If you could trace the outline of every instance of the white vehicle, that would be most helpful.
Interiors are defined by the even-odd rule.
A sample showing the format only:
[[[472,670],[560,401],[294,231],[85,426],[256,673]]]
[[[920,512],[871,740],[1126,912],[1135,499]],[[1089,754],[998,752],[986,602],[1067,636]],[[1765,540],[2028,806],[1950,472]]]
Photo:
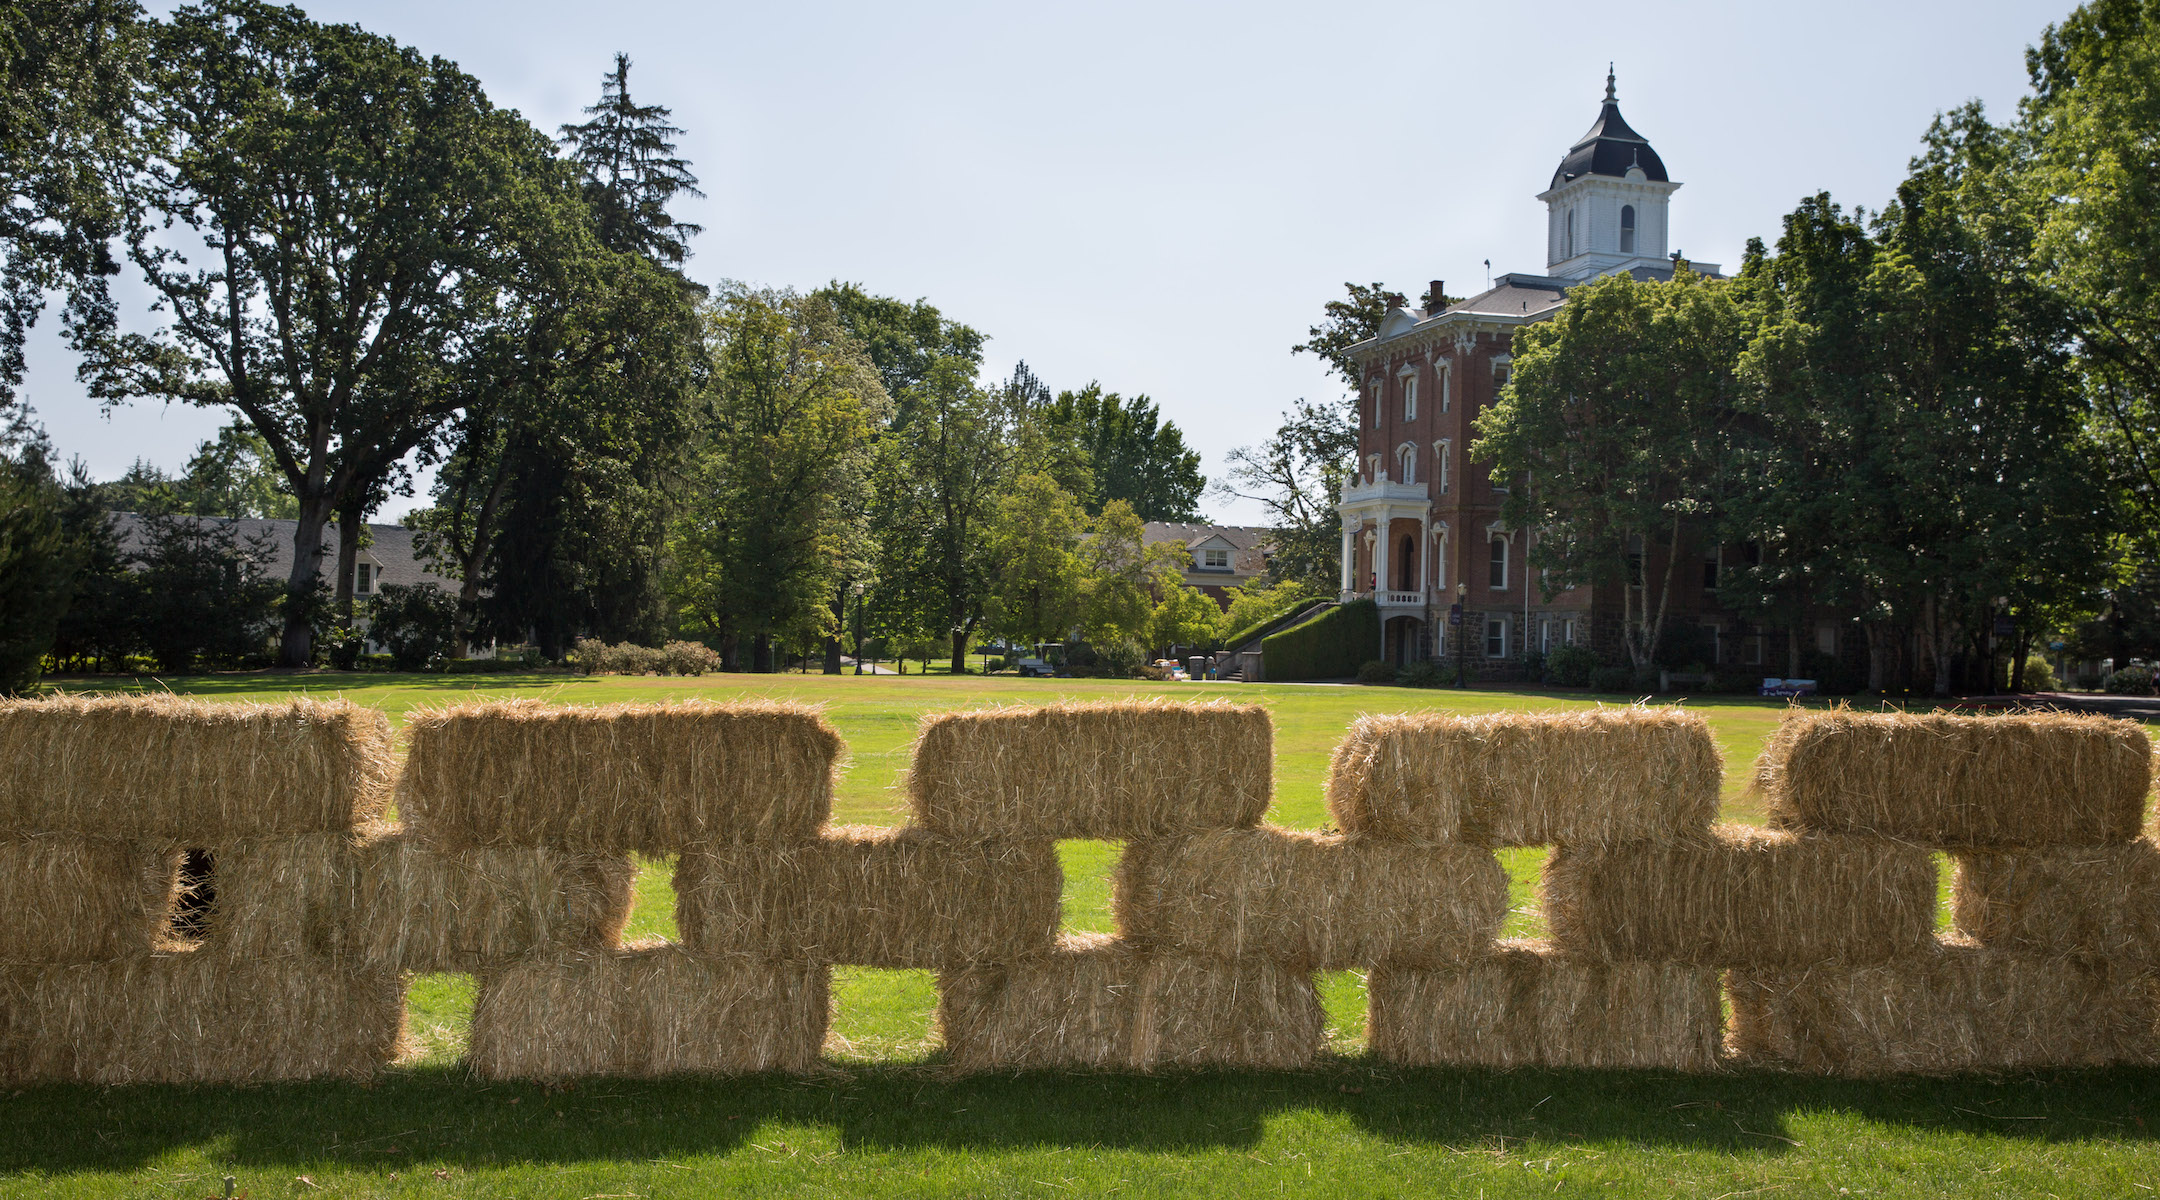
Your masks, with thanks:
[[[1051,676],[1054,672],[1052,665],[1042,658],[1029,657],[1020,659],[1015,665],[1018,673],[1021,677]]]

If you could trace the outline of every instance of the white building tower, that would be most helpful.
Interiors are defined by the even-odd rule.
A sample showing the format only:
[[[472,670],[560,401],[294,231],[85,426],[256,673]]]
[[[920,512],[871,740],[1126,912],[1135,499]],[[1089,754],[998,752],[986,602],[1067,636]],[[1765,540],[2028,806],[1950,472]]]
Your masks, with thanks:
[[[1598,119],[1565,155],[1546,190],[1537,197],[1549,206],[1547,275],[1573,284],[1611,273],[1646,268],[1659,274],[1669,273],[1673,265],[1668,258],[1668,207],[1670,195],[1682,185],[1670,181],[1663,163],[1651,145],[1625,122],[1618,108],[1614,76],[1609,68],[1605,97]]]

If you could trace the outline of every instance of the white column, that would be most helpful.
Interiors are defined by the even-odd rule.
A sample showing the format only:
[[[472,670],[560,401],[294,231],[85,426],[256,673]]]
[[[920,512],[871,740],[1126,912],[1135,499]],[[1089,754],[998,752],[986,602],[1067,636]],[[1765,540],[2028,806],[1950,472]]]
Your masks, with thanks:
[[[1391,586],[1389,571],[1389,545],[1391,538],[1389,524],[1390,513],[1383,508],[1379,518],[1378,534],[1374,549],[1373,575],[1376,593],[1388,591]]]
[[[1340,571],[1342,599],[1347,601],[1356,589],[1354,585],[1355,542],[1358,525],[1345,521],[1341,537],[1341,564]]]
[[[1421,516],[1421,531],[1418,543],[1419,566],[1418,587],[1421,592],[1430,589],[1432,548],[1430,508]]]

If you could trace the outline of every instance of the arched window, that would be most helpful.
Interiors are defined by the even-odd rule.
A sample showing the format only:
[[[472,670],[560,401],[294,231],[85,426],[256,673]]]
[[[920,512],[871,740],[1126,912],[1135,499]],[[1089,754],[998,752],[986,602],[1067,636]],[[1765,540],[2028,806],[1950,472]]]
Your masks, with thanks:
[[[1400,539],[1395,586],[1396,590],[1405,592],[1417,590],[1417,564],[1416,560],[1417,540],[1415,535],[1406,534]]]
[[[1436,462],[1435,480],[1437,484],[1436,495],[1446,495],[1450,492],[1451,475],[1450,457],[1451,439],[1443,439],[1434,443]]]
[[[1636,243],[1636,214],[1633,205],[1623,205],[1620,216],[1620,249],[1622,253],[1634,254]]]
[[[1492,535],[1490,543],[1490,587],[1494,590],[1507,590],[1509,571],[1509,541],[1504,535]]]
[[[1415,419],[1417,411],[1417,380],[1414,374],[1405,374],[1402,379],[1403,419],[1407,422]]]
[[[1399,472],[1399,482],[1406,484],[1415,483],[1415,448],[1413,444],[1405,443],[1397,449],[1397,460]]]

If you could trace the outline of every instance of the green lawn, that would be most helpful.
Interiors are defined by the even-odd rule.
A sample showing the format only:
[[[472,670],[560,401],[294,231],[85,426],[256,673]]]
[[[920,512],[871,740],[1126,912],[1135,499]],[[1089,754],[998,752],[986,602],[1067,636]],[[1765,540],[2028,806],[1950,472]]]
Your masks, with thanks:
[[[1861,1083],[1748,1072],[1705,1078],[1642,1073],[1394,1071],[1363,1056],[1363,981],[1352,971],[1323,978],[1334,1058],[1312,1072],[948,1077],[936,1060],[930,973],[844,969],[836,973],[828,1071],[816,1077],[704,1081],[590,1081],[565,1089],[476,1084],[458,1068],[473,991],[466,976],[423,976],[410,994],[414,1056],[371,1088],[329,1083],[257,1088],[39,1088],[0,1097],[0,1196],[216,1196],[227,1173],[250,1195],[656,1196],[796,1192],[817,1195],[1163,1194],[1553,1195],[1588,1187],[1676,1195],[2146,1195],[2160,1185],[2160,1071],[2121,1071]],[[1277,723],[1274,821],[1296,828],[1322,824],[1321,782],[1329,751],[1358,713],[1432,708],[1471,712],[1589,704],[1583,696],[1515,691],[1446,692],[1288,685],[1155,684],[930,677],[725,676],[702,679],[253,675],[165,681],[171,690],[220,699],[340,694],[400,718],[412,708],[482,696],[539,696],[572,704],[692,696],[793,698],[821,703],[850,748],[834,815],[845,822],[894,823],[904,819],[896,783],[921,714],[980,705],[1122,695],[1223,696],[1266,703]],[[1727,757],[1726,817],[1758,818],[1745,792],[1746,766],[1778,720],[1779,706],[1746,699],[1700,702]],[[1114,843],[1064,843],[1067,925],[1106,930]],[[633,937],[674,931],[667,862],[642,871]],[[1536,933],[1535,878],[1542,851],[1510,851],[1515,933]]]

